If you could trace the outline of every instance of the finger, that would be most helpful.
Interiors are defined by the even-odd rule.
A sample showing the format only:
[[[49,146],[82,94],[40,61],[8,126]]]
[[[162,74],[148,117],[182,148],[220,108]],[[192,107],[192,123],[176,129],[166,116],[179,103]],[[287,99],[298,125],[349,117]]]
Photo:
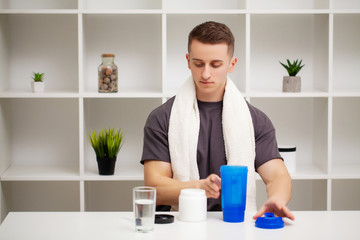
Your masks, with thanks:
[[[295,217],[294,216],[289,209],[285,206],[284,206],[280,208],[273,209],[274,214],[280,217],[284,217],[288,218],[292,220],[295,220]]]
[[[214,188],[211,188],[210,186],[209,191],[211,193],[212,197],[217,197],[220,193],[220,191],[216,186],[215,184]]]
[[[284,216],[292,220],[295,220],[295,217],[294,216],[289,209],[285,206],[283,209]]]
[[[275,214],[280,217],[286,217],[292,220],[295,220],[295,218],[293,214],[291,212],[287,207],[286,205],[280,205],[277,203],[275,203],[273,207],[275,208],[273,209]]]
[[[221,185],[221,178],[218,176],[214,174],[211,174],[209,178],[211,182],[219,186]]]
[[[216,192],[219,192],[220,188],[218,184],[215,182],[219,180],[216,178],[219,178],[215,175],[213,175],[209,177],[209,182],[208,184],[211,189]]]
[[[264,206],[263,205],[253,217],[254,221],[255,220],[259,217],[261,217],[266,211],[266,207]]]
[[[211,187],[211,183],[210,181],[206,181],[204,186],[203,187],[204,191],[205,189],[206,195],[209,198],[213,198],[216,194],[218,192]]]
[[[211,198],[217,199],[218,197],[219,199],[220,193],[218,192],[213,192],[211,196]]]
[[[219,192],[211,191],[213,190],[209,190],[205,192],[207,193],[206,194],[207,198],[215,198],[215,199],[219,198],[220,194]]]
[[[214,174],[212,174],[210,180],[211,178],[211,181],[217,185],[220,190],[221,188],[221,178],[218,176]]]

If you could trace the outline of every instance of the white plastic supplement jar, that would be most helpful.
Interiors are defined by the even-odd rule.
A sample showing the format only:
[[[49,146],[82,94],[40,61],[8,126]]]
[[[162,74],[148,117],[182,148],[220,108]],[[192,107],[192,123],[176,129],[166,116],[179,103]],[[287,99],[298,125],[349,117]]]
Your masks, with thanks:
[[[207,214],[207,200],[205,190],[201,189],[182,189],[179,198],[179,220],[187,222],[197,222],[206,220]]]
[[[279,145],[278,148],[281,156],[283,157],[286,168],[287,166],[288,171],[290,174],[294,174],[296,171],[296,147],[292,145]]]

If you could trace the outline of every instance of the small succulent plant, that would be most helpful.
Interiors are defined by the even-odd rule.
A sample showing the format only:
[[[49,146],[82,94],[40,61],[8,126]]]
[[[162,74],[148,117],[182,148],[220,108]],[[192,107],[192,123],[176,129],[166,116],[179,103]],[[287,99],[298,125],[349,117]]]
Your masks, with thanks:
[[[33,72],[33,77],[32,77],[35,82],[42,82],[43,81],[44,73],[37,73]]]
[[[112,158],[116,157],[121,148],[124,141],[123,135],[123,131],[122,131],[118,129],[116,131],[112,128],[110,129],[102,129],[101,131],[97,132],[94,130],[91,135],[90,133],[89,136],[89,140],[94,150],[97,157],[102,158],[109,157],[107,158]]]
[[[305,65],[300,65],[302,64],[302,60],[300,60],[300,62],[297,60],[295,60],[291,63],[289,59],[287,59],[287,65],[281,62],[280,63],[287,71],[290,77],[291,76],[296,76],[298,73]]]

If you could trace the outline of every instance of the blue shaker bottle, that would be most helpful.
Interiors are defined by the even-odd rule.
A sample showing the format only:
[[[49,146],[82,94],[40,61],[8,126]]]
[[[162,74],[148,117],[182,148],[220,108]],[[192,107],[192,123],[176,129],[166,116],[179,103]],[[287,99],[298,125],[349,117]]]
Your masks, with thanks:
[[[236,166],[224,165],[220,167],[221,179],[221,190],[223,217],[224,222],[244,222],[244,215],[246,204],[247,180],[247,176],[248,170],[247,166]]]

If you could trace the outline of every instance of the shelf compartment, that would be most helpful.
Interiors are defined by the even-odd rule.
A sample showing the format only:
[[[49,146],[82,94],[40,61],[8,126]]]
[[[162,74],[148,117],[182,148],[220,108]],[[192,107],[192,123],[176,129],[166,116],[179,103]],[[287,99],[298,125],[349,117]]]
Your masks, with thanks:
[[[286,93],[279,90],[271,90],[267,91],[253,91],[247,92],[244,94],[246,97],[255,98],[265,98],[263,97],[270,98],[311,98],[324,97],[328,97],[330,93],[326,92],[317,90],[303,90],[300,92],[286,92]]]
[[[316,178],[320,178],[326,174],[328,170],[327,166],[328,138],[327,128],[328,124],[328,98],[250,98],[251,104],[265,113],[271,120],[276,130],[277,141],[279,145],[295,145],[297,149],[296,154],[296,159],[297,169],[314,169],[309,174]],[[300,170],[298,177],[307,177]]]
[[[246,16],[241,14],[238,15],[234,14],[223,15],[219,14],[207,15],[195,15],[169,14],[167,17],[167,54],[166,58],[167,72],[164,89],[165,93],[174,93],[185,81],[191,74],[191,72],[188,68],[186,57],[186,53],[188,53],[188,36],[191,30],[196,26],[207,21],[217,21],[226,24],[231,30],[235,38],[235,51],[234,56],[238,57],[238,62],[233,73],[229,75],[240,89],[240,90],[245,91],[245,80],[246,76],[245,63],[246,54],[245,45],[245,26]]]
[[[161,105],[163,99],[94,99],[84,99],[84,145],[85,179],[93,179],[97,175],[98,179],[107,180],[110,178],[128,180],[138,180],[143,179],[143,167],[140,163],[143,146],[143,129],[148,116],[152,110]],[[125,141],[117,157],[114,176],[107,177],[98,175],[98,171],[95,153],[88,140],[88,134],[94,130],[98,131],[104,128],[120,128],[124,131]]]
[[[52,14],[4,14],[0,16],[0,31],[2,35],[0,59],[2,76],[1,77],[0,92],[8,91],[19,92],[31,92],[31,88],[30,84],[33,72],[45,72],[45,92],[59,91],[70,92],[78,92],[78,86],[77,21],[77,15]]]
[[[114,181],[101,182],[95,181],[85,181],[85,211],[133,211],[133,205],[132,201],[133,195],[132,189],[135,187],[144,185],[143,181],[120,181],[122,182]]]
[[[340,210],[344,211],[345,210],[355,210],[359,211],[360,209],[360,179],[351,179],[353,180],[345,179],[341,179],[337,180],[332,180],[332,183],[331,210],[336,210],[334,211]]]
[[[104,9],[111,10],[115,9],[116,10],[125,9],[129,10],[138,9],[161,9],[162,5],[162,0],[150,0],[152,1],[146,0],[120,0],[122,1],[114,0],[104,0],[100,1],[96,0],[84,0],[83,7],[85,9]]]
[[[84,88],[85,92],[96,92],[98,88],[98,67],[101,63],[101,55],[104,53],[111,53],[115,54],[115,63],[118,68],[118,86],[119,92],[138,91],[151,91],[162,92],[162,63],[161,54],[162,50],[161,43],[161,14],[122,14],[118,15],[108,14],[83,14],[84,32]]]
[[[297,166],[296,172],[290,174],[292,180],[301,180],[324,179],[328,179],[328,175],[323,171],[317,167],[313,165],[299,165],[301,166]],[[260,175],[257,174],[256,177],[257,181],[261,179]]]
[[[1,185],[3,193],[4,206],[6,206],[7,212],[14,211],[76,211],[80,211],[80,205],[79,182],[73,181],[75,182],[68,181],[64,182],[60,181],[53,181],[49,182],[43,181],[20,181],[14,182],[2,181]]]
[[[79,174],[78,165],[51,165],[47,166],[41,165],[43,166],[21,165],[11,165],[1,176],[1,181],[70,181],[79,180]]]
[[[294,174],[290,174],[292,179],[295,180],[300,180],[305,179],[303,180],[310,179],[327,179],[328,177],[326,173],[327,172],[325,172],[316,166],[311,164],[307,165],[303,164],[304,165],[297,164],[300,166],[297,166],[296,171]]]
[[[327,209],[327,180],[292,180],[292,197],[288,205],[289,209],[293,211],[323,211]],[[259,209],[263,204],[267,200],[266,187],[262,180],[258,180],[256,183],[257,187],[257,208]]]
[[[290,9],[292,10],[297,9],[295,10],[314,9],[328,9],[329,7],[329,1],[332,1],[330,0],[325,0],[321,1],[315,0],[292,1],[284,0],[275,0],[271,1],[263,0],[250,0],[252,1],[247,1],[249,5],[248,4],[248,9],[263,10],[286,10]]]
[[[62,173],[54,176],[54,178],[61,177],[67,177],[73,175],[73,177],[79,176],[79,139],[78,135],[79,129],[78,106],[78,100],[72,99],[22,99],[0,99],[0,104],[2,107],[2,113],[5,117],[2,125],[7,131],[1,133],[1,138],[5,138],[9,148],[5,157],[3,160],[9,168],[8,177],[23,178],[28,179],[45,177],[44,170],[50,168],[56,169],[56,166],[67,166],[69,173]],[[24,171],[29,164],[33,166],[28,172]],[[35,167],[38,166],[39,170]]]
[[[10,158],[11,154],[11,150],[10,150],[12,146],[11,143],[12,138],[11,131],[11,125],[12,119],[10,114],[11,112],[11,105],[9,100],[5,99],[0,99],[0,143],[1,141],[0,148],[0,174],[4,172],[10,164],[11,162]],[[0,222],[1,220],[1,213],[0,215]]]
[[[135,160],[133,165],[123,163],[123,159],[118,159],[116,163],[116,167],[114,175],[104,176],[106,175],[99,175],[98,171],[97,166],[93,166],[90,168],[88,168],[85,174],[82,178],[83,179],[89,181],[139,181],[144,180],[144,166],[139,163],[138,165],[136,161]],[[96,161],[96,159],[93,160]]]
[[[226,9],[245,9],[246,5],[246,0],[224,0],[220,1],[214,0],[199,0],[195,1],[189,0],[163,0],[164,8],[164,9],[175,10],[195,10],[202,9],[200,10],[207,9],[217,9],[215,10],[221,9],[225,10]]]
[[[123,89],[119,89],[117,93],[99,93],[98,91],[88,92],[82,94],[83,97],[88,98],[112,98],[110,99],[119,98],[159,98],[163,97],[163,93],[159,91],[138,90],[132,91],[126,91]]]
[[[356,163],[345,163],[337,162],[332,165],[331,178],[336,179],[347,179],[360,178],[360,163],[359,159],[352,159],[351,160]]]
[[[334,48],[333,52],[334,56],[333,65],[333,89],[335,93],[343,91],[348,92],[360,93],[360,84],[358,71],[358,66],[360,66],[360,31],[354,31],[354,28],[359,30],[360,26],[360,14],[334,14]],[[351,25],[352,27],[348,27]]]
[[[38,93],[34,93],[26,91],[7,90],[7,91],[0,92],[0,98],[20,99],[21,98],[43,98],[41,99],[48,98],[55,98],[59,99],[64,98],[71,98],[76,99],[79,97],[79,93],[77,92],[54,91],[52,91],[48,90],[44,92]]]
[[[250,50],[251,54],[250,59],[250,91],[282,91],[283,76],[287,76],[288,74],[284,67],[278,61],[285,62],[287,58],[292,61],[298,59],[302,59],[305,65],[298,75],[302,78],[301,86],[302,91],[309,92],[317,91],[328,92],[328,63],[329,59],[328,55],[329,49],[328,41],[329,33],[329,14],[294,14],[290,15],[286,14],[256,14],[251,15],[250,32],[251,43]]]
[[[0,9],[77,9],[78,5],[78,1],[76,0],[0,0]]]
[[[360,10],[360,2],[356,0],[343,0],[339,1],[333,0],[333,8],[336,9],[343,9],[352,10],[356,9]]]
[[[358,123],[360,122],[360,98],[353,98],[350,97],[346,98],[333,98],[333,126],[332,149],[332,169],[331,173],[335,176],[341,176],[348,175],[360,177],[360,171],[355,171],[360,169],[360,137],[359,139],[360,131],[360,127]]]

